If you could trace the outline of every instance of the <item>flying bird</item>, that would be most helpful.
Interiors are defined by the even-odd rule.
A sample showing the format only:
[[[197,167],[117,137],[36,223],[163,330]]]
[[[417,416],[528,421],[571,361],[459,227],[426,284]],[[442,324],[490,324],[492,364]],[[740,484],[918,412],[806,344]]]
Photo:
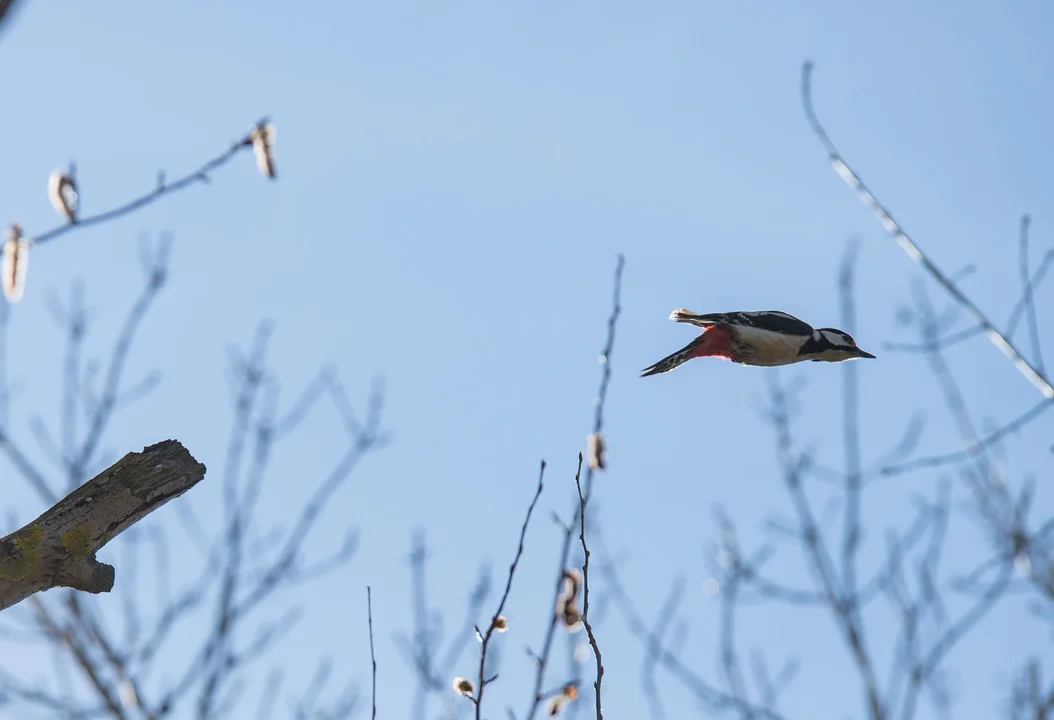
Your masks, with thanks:
[[[71,223],[75,223],[79,198],[75,182],[71,174],[61,170],[55,170],[50,176],[48,186],[48,195],[53,206],[59,214],[64,216]]]
[[[717,357],[745,365],[773,367],[810,360],[820,362],[839,362],[859,358],[875,358],[875,356],[858,348],[853,338],[843,331],[832,328],[815,329],[800,319],[780,311],[739,312],[700,314],[684,309],[677,309],[670,316],[671,320],[704,328],[702,335],[683,348],[642,371],[642,377],[668,372],[691,359],[699,357]]]

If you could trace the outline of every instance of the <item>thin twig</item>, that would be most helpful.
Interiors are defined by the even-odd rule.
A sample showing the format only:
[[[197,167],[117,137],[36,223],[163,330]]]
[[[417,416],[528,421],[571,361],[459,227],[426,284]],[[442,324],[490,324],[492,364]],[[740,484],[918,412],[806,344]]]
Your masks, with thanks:
[[[753,706],[741,698],[737,698],[706,682],[682,661],[680,657],[661,641],[659,637],[647,628],[623,588],[613,565],[608,561],[602,561],[600,568],[607,582],[605,586],[609,591],[631,634],[640,641],[666,671],[715,713],[727,710],[735,710],[741,717],[759,720],[784,720],[777,710]]]
[[[608,332],[600,358],[602,368],[601,381],[595,401],[595,408],[593,434],[599,436],[603,427],[604,413],[608,388],[611,375],[611,357],[614,345],[617,322],[621,312],[621,289],[622,275],[625,263],[623,255],[619,254],[614,275],[612,310],[607,323]],[[559,618],[555,610],[550,618],[541,650],[536,656],[536,675],[529,709],[525,715],[525,720],[533,720],[545,698],[543,689],[548,661]],[[563,525],[564,533],[555,585],[553,601],[550,607],[555,609],[561,593],[573,536],[574,522]],[[591,496],[592,486],[593,468],[587,464],[584,485],[584,496],[587,502]]]
[[[621,304],[620,299],[621,293],[622,275],[625,263],[623,254],[619,254],[614,275],[614,285],[612,303],[612,311],[608,321],[608,332],[606,341],[600,357],[602,368],[601,380],[596,399],[593,434],[597,436],[601,435],[603,429],[605,404],[612,371],[610,363],[615,341],[617,321],[621,312]],[[592,465],[587,465],[585,481],[585,496],[587,503],[590,498],[592,490],[593,470]]]
[[[989,475],[990,466],[986,451],[988,447],[981,444],[981,435],[968,409],[965,395],[953,376],[940,348],[927,353],[926,357],[951,416],[962,440],[967,449],[980,448],[975,454],[978,464],[984,475]],[[917,302],[923,339],[935,338],[938,331],[936,313],[923,289],[917,284]]]
[[[907,681],[900,716],[906,720],[914,716],[919,695],[923,689],[930,689],[938,705],[946,703],[939,667],[956,643],[995,606],[1010,585],[1013,572],[1011,563],[1003,564],[1000,575],[958,620],[951,624],[948,612],[937,590],[935,580],[947,524],[947,510],[945,510],[925,556],[918,569],[918,598],[908,602],[904,588],[897,585],[898,576],[894,576],[888,591],[903,614],[904,637],[901,644],[906,660],[900,663],[902,670],[907,667]],[[941,349],[937,347],[926,356],[959,434],[970,447],[980,447],[975,472],[967,475],[967,481],[983,504],[984,494],[991,489],[1000,494],[1001,484],[997,478],[993,481],[992,465],[984,452],[981,438],[968,411],[965,396],[945,360]],[[938,334],[938,321],[934,311],[924,294],[920,292],[918,301],[924,340],[932,340]],[[920,648],[918,626],[928,609],[931,613],[940,634],[935,642],[925,651]],[[951,502],[945,489],[943,500],[937,503],[937,507],[948,508]]]
[[[1054,264],[1054,249],[1048,249],[1043,255],[1037,268],[1030,278],[1028,286],[1034,296],[1035,291],[1043,282],[1050,269]],[[1026,299],[1023,293],[1017,301],[1008,318],[1006,334],[1009,338],[1013,336],[1021,319],[1024,315],[1026,304]]]
[[[78,446],[73,423],[76,410],[73,400],[79,392],[76,377],[79,372],[81,350],[85,336],[87,319],[78,292],[74,292],[69,312],[60,313],[59,322],[65,326],[68,346],[66,373],[65,403],[63,409],[63,447],[58,449],[67,478],[67,491],[82,484],[88,477],[99,445],[122,396],[120,386],[123,381],[126,363],[146,315],[156,300],[167,278],[169,243],[163,240],[145,268],[146,278],[139,296],[124,320],[108,364],[104,386],[99,397],[90,408],[86,431]],[[0,428],[0,447],[23,476],[50,505],[59,498],[50,484],[33,465],[7,432]],[[3,325],[6,329],[7,307],[5,303]],[[0,391],[6,399],[9,391],[4,386]]]
[[[69,457],[68,484],[70,489],[82,483],[116,409],[126,364],[147,314],[156,302],[167,279],[170,241],[162,240],[152,266],[146,269],[146,277],[141,291],[123,323],[110,358],[101,395],[92,413],[82,441],[76,452]],[[77,342],[72,336],[70,342]]]
[[[583,494],[581,481],[582,453],[579,453],[578,466],[575,479],[579,497],[580,509],[580,540],[584,554],[583,569],[583,604],[582,621],[595,657],[597,668],[596,680],[594,684],[596,704],[596,720],[603,720],[601,696],[601,688],[604,671],[601,653],[588,617],[589,607],[589,566],[590,552],[587,545],[585,520],[587,500]]]
[[[496,675],[490,678],[484,678],[486,657],[489,643],[504,609],[504,606],[511,591],[511,586],[515,572],[524,550],[525,537],[531,516],[543,489],[543,483],[546,464],[542,459],[540,466],[538,481],[536,492],[528,508],[525,519],[521,528],[517,552],[510,567],[505,589],[497,609],[485,634],[480,632],[478,626],[476,630],[483,638],[480,658],[478,691],[474,699],[476,720],[482,720],[481,710],[482,700],[486,685],[496,679]]]
[[[655,671],[657,659],[653,650],[649,645],[646,649],[641,670],[641,686],[649,705],[649,710],[652,720],[665,720],[666,715],[660,692],[655,679]],[[677,577],[674,581],[666,600],[659,611],[654,628],[651,632],[657,643],[662,643],[665,634],[673,620],[684,593],[685,583],[683,577]],[[677,634],[683,637],[683,632]]]
[[[934,642],[928,653],[922,657],[910,668],[909,687],[902,704],[901,717],[909,719],[913,717],[919,688],[923,686],[952,649],[995,605],[1008,589],[1012,580],[1011,570],[1005,570],[981,597],[977,599],[965,613]]]
[[[861,199],[874,213],[883,227],[901,246],[911,259],[923,267],[974,319],[985,330],[990,341],[1010,358],[1017,370],[1038,388],[1048,400],[1054,400],[1054,387],[1041,371],[1027,361],[1016,348],[1008,337],[999,331],[978,306],[947,276],[931,260],[893,218],[888,209],[879,202],[859,177],[845,161],[818,119],[813,106],[811,90],[812,61],[807,61],[802,68],[801,96],[804,112],[811,128],[828,153],[834,170],[850,188],[857,191]]]
[[[157,186],[149,192],[120,206],[89,217],[79,218],[73,223],[68,223],[32,237],[35,245],[43,244],[73,230],[103,223],[131,213],[140,208],[150,204],[164,196],[177,192],[197,183],[206,183],[210,182],[209,173],[224,165],[240,152],[253,147],[251,132],[235,142],[223,153],[207,162],[193,172],[170,183],[165,182],[162,175]],[[259,122],[266,123],[266,117]]]
[[[1032,359],[1039,371],[1044,373],[1044,366],[1034,298],[1034,291],[1029,270],[1029,235],[1030,217],[1026,214],[1021,217],[1019,239],[1020,270],[1025,308],[1025,314],[1028,325],[1032,349]]]
[[[104,706],[111,716],[117,720],[128,720],[128,717],[114,687],[100,676],[100,669],[80,635],[72,628],[60,627],[38,598],[32,598],[39,624],[44,634],[51,642],[67,648],[82,671],[88,684],[98,695]]]
[[[377,672],[377,665],[374,652],[374,645],[372,615],[372,610],[371,589],[367,585],[368,615],[369,637],[372,672],[372,718],[376,720],[377,715],[376,698]]]
[[[866,642],[865,627],[852,597],[846,596],[839,586],[839,581],[827,544],[808,497],[802,485],[802,469],[805,459],[795,451],[790,426],[790,409],[785,390],[774,378],[771,382],[771,420],[777,431],[777,442],[783,468],[784,480],[793,503],[798,519],[805,558],[813,572],[818,591],[824,595],[834,620],[850,650],[865,687],[871,720],[883,720],[888,717],[879,689],[871,653]]]
[[[749,696],[735,643],[737,598],[742,576],[732,571],[721,584],[720,593],[720,637],[719,641],[722,669],[731,696],[738,702],[749,703]]]
[[[881,475],[895,475],[924,468],[932,468],[960,462],[973,458],[981,454],[1004,438],[1016,432],[1054,406],[1050,401],[1043,400],[1012,421],[967,446],[964,450],[937,455],[919,458],[896,465],[886,466],[881,469]]]
[[[413,535],[410,564],[412,634],[408,637],[400,633],[395,636],[396,645],[414,674],[416,682],[411,704],[411,717],[426,717],[430,696],[443,691],[465,649],[474,637],[474,627],[491,590],[490,570],[486,565],[481,566],[476,584],[470,592],[465,606],[464,621],[452,635],[445,653],[440,653],[441,637],[440,630],[444,623],[442,613],[428,607],[426,574],[427,550],[423,533],[419,531]]]
[[[542,690],[547,664],[559,619],[558,615],[555,611],[564,583],[567,560],[573,535],[573,531],[568,526],[565,530],[561,548],[559,569],[556,581],[554,597],[549,608],[553,610],[543,643],[541,651],[536,655],[536,672],[531,705],[526,715],[526,720],[532,720],[545,697]]]
[[[861,531],[860,510],[862,499],[862,470],[860,434],[860,403],[857,376],[858,365],[854,363],[843,363],[843,422],[844,448],[846,457],[845,478],[845,499],[844,522],[841,556],[842,591],[845,597],[851,597],[857,593],[856,568]],[[855,332],[856,310],[854,291],[854,273],[859,251],[859,241],[854,239],[847,245],[840,270],[839,291],[843,327],[851,334]]]
[[[928,343],[913,343],[891,342],[884,343],[883,348],[895,351],[918,352],[927,352],[938,347],[946,349],[982,333],[983,329],[977,326],[972,326]],[[1029,285],[1033,293],[1040,286],[1054,262],[1054,248],[1045,252],[1037,268],[1030,278]],[[1004,332],[1007,337],[1013,337],[1026,308],[1026,299],[1023,294],[1016,302],[1008,318],[1006,328]]]

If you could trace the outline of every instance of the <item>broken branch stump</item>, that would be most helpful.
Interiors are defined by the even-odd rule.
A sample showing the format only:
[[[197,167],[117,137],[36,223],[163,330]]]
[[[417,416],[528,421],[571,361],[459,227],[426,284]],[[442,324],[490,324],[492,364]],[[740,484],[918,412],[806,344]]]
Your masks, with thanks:
[[[0,540],[0,610],[6,609],[35,593],[55,587],[66,587],[93,593],[109,592],[114,587],[115,567],[96,561],[95,553],[113,538],[170,500],[183,494],[203,479],[207,468],[196,461],[179,441],[167,440],[148,447],[139,453],[129,453],[116,463],[75,490],[26,526]]]

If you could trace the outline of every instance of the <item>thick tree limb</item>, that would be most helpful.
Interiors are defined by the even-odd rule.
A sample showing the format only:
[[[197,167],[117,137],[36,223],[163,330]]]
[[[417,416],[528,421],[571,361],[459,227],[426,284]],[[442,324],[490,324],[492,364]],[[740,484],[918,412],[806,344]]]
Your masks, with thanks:
[[[114,537],[169,501],[183,494],[203,479],[206,469],[177,440],[167,440],[146,448],[140,453],[129,453],[115,464],[75,490],[28,525],[0,540],[0,611],[38,592],[55,587],[67,587],[93,593],[109,592],[114,585],[115,568],[96,560],[95,553]]]

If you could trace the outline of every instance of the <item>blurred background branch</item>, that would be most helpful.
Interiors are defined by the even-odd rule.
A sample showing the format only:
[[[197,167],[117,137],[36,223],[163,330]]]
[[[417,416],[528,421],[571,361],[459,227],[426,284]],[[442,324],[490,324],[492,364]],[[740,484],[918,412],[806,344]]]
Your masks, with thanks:
[[[343,544],[321,558],[307,558],[303,547],[335,496],[350,480],[359,464],[388,441],[381,425],[384,391],[376,381],[359,417],[332,370],[323,370],[282,410],[278,379],[267,363],[272,326],[261,324],[247,352],[233,351],[229,371],[234,413],[225,466],[214,471],[221,502],[220,528],[207,530],[190,505],[179,504],[177,514],[185,534],[179,546],[198,545],[202,564],[197,577],[174,589],[169,526],[152,524],[116,540],[127,561],[118,606],[86,604],[69,592],[35,598],[30,607],[5,613],[3,631],[23,642],[52,644],[57,654],[56,675],[48,682],[29,682],[10,670],[0,676],[0,697],[30,709],[62,708],[68,717],[103,715],[116,718],[191,716],[202,719],[228,717],[246,702],[244,683],[248,669],[263,660],[294,627],[300,613],[293,607],[282,609],[279,594],[342,568],[356,551],[356,536],[349,526]],[[62,447],[45,442],[41,448],[53,451],[57,477],[32,465],[18,440],[5,429],[3,449],[27,484],[47,500],[61,488],[77,487],[99,462],[102,443],[117,412],[144,396],[126,383],[125,370],[143,320],[167,277],[169,248],[165,243],[148,264],[143,290],[120,329],[100,389],[86,368],[82,350],[89,319],[78,289],[69,305],[55,313],[67,342],[63,388]],[[337,409],[347,441],[328,475],[306,487],[300,508],[288,507],[286,530],[262,532],[259,504],[277,447],[327,400]],[[323,657],[295,714],[304,718],[348,718],[358,707],[358,686],[347,682],[328,702],[320,699],[334,677],[329,662]],[[154,668],[161,657],[171,664],[174,653],[183,660],[183,671],[158,683]],[[157,607],[141,603],[154,583]],[[40,420],[38,438],[55,437]],[[63,678],[87,691],[74,696]],[[152,550],[154,558],[143,564],[143,554]],[[83,431],[74,418],[87,417]]]
[[[19,6],[19,0],[0,0],[0,32],[6,29],[6,27],[13,19],[16,13],[15,8]]]
[[[845,161],[818,118],[813,105],[811,83],[813,63],[808,60],[802,67],[801,96],[803,109],[811,128],[827,152],[835,171],[873,212],[885,231],[897,240],[906,253],[952,296],[959,306],[966,310],[995,346],[1008,356],[1018,371],[1038,388],[1045,398],[1054,402],[1054,387],[1043,373],[1041,357],[1034,357],[1035,365],[1029,362],[1014,345],[1009,336],[998,330],[988,317],[962,290],[953,279],[943,272],[893,218],[889,210],[881,204],[859,177]],[[1026,289],[1024,302],[1027,309],[1032,305],[1032,295],[1026,261],[1023,274]],[[1028,221],[1027,216],[1022,222],[1022,241],[1023,255],[1027,255],[1027,233]]]

